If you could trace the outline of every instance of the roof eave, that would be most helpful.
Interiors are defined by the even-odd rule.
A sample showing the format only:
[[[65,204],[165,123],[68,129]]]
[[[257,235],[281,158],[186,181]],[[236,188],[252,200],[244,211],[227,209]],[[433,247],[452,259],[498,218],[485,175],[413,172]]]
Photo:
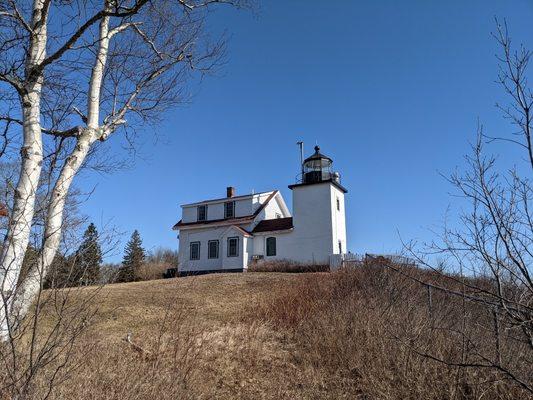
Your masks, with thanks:
[[[180,206],[181,208],[188,207],[192,207],[207,204],[207,205],[212,204],[222,203],[230,201],[241,200],[245,200],[259,195],[270,194],[276,190],[271,191],[261,192],[250,194],[231,197],[212,199],[205,200],[192,203],[184,204]]]
[[[277,233],[286,233],[290,232],[294,230],[294,227],[292,227],[292,228],[276,230],[266,231],[252,232],[254,236],[261,235],[265,235]]]
[[[180,223],[175,224],[173,228],[174,230],[191,229],[210,228],[208,227],[225,226],[247,224],[253,222],[255,216],[251,216],[244,219],[241,218],[237,219],[230,219],[213,222],[203,223],[188,223],[180,225]]]
[[[339,183],[335,181],[332,179],[327,179],[329,180],[324,180],[319,182],[303,183],[299,183],[288,185],[288,188],[292,190],[293,188],[298,187],[314,185],[326,183],[330,183],[344,193],[348,193],[348,190],[343,186]]]
[[[260,193],[262,194],[269,193],[268,197],[252,215],[245,216],[232,219],[226,219],[211,221],[194,222],[182,224],[182,220],[175,224],[172,230],[189,229],[211,227],[215,226],[236,225],[244,224],[249,223],[254,221],[261,212],[269,203],[279,192],[277,189],[273,191]]]

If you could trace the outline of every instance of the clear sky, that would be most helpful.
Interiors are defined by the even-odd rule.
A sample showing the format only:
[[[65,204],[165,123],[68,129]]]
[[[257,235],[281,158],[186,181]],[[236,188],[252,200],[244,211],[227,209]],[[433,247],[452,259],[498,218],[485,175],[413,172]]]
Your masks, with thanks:
[[[430,240],[434,229],[441,225],[447,208],[455,206],[455,199],[449,196],[450,187],[438,173],[449,173],[463,164],[462,159],[475,135],[478,118],[492,134],[510,133],[511,129],[494,106],[503,93],[494,81],[497,77],[496,44],[490,33],[495,29],[494,17],[506,18],[516,43],[522,42],[533,47],[533,1],[520,0],[432,1],[423,0],[387,1],[299,1],[263,0],[257,13],[221,9],[210,16],[213,32],[227,31],[229,37],[227,63],[217,76],[206,78],[196,90],[191,104],[169,111],[157,129],[157,141],[151,139],[153,132],[144,131],[139,152],[127,169],[108,175],[84,175],[78,181],[80,186],[96,190],[81,208],[99,227],[114,226],[124,234],[123,244],[134,228],[139,230],[148,250],[161,246],[177,248],[176,234],[170,227],[181,218],[179,204],[224,195],[226,186],[235,186],[238,194],[275,189],[280,189],[290,208],[291,192],[287,187],[299,171],[296,141],[304,140],[308,155],[317,141],[324,153],[331,157],[347,190],[348,248],[354,252],[390,253],[401,249],[400,238]],[[506,148],[500,146],[493,151],[506,153]],[[122,249],[111,260],[121,259]],[[120,152],[118,144],[111,145]]]

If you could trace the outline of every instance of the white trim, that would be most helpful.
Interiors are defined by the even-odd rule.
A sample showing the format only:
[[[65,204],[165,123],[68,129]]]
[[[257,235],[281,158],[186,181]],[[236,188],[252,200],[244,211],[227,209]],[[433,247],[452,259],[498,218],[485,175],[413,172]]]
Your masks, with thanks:
[[[249,217],[246,221],[239,222],[233,221],[243,217],[238,217],[234,219],[223,220],[216,222],[211,222],[210,223],[208,219],[205,224],[200,223],[198,224],[194,223],[190,225],[180,226],[176,227],[175,230],[182,230],[203,229],[224,226],[228,225],[235,226],[250,224],[254,221],[254,217]]]
[[[275,197],[282,211],[285,215],[285,217],[291,217],[291,214],[279,190]]]
[[[222,233],[221,237],[226,237],[229,231],[232,230],[236,231],[238,234],[244,237],[253,237],[253,235],[248,233],[243,230],[239,229],[238,228],[236,225],[232,225]]]

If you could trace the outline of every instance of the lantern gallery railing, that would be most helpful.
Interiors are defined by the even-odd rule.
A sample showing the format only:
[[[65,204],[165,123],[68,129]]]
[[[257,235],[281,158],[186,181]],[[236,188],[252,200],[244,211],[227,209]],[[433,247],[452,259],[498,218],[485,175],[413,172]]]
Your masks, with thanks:
[[[315,183],[324,181],[328,181],[332,180],[340,184],[341,179],[340,174],[337,172],[322,170],[324,171],[309,171],[302,173],[298,174],[295,179],[297,184],[304,183]]]

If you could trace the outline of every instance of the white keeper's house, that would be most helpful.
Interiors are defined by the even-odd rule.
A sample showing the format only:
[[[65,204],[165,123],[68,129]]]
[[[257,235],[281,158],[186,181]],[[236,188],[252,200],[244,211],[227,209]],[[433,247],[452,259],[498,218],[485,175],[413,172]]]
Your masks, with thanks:
[[[332,170],[332,159],[320,153],[320,148],[316,145],[314,153],[302,162],[302,170],[295,184],[288,185],[292,192],[292,216],[279,190],[236,196],[234,187],[228,187],[226,197],[203,201],[182,205],[182,219],[172,228],[179,231],[179,275],[188,275],[215,272],[229,272],[246,271],[250,263],[274,260],[288,260],[301,263],[318,264],[328,264],[331,254],[341,254],[346,252],[345,195],[348,191],[340,184],[340,175]]]

